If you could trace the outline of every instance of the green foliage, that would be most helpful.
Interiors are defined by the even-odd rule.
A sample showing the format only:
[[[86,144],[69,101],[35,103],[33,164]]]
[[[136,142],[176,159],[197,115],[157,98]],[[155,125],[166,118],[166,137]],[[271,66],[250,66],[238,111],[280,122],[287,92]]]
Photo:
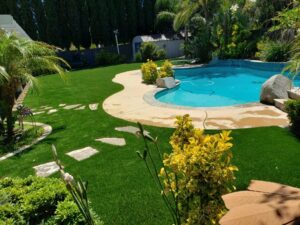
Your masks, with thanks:
[[[159,71],[159,75],[157,75],[161,78],[168,77],[174,77],[174,73],[173,68],[172,70],[173,64],[168,60],[166,60],[161,67]]]
[[[65,184],[67,189],[71,195],[77,207],[84,219],[84,224],[89,225],[103,225],[103,224],[92,210],[89,202],[87,192],[87,188],[88,184],[80,179],[76,181],[73,176],[65,172],[63,166],[58,158],[57,151],[54,145],[52,145],[52,151],[54,159],[59,168],[60,173],[63,180]],[[75,207],[69,204],[64,206],[58,207],[60,214],[58,214],[57,218],[62,220],[67,218],[67,221],[69,220],[74,221],[73,224],[79,219],[78,215],[76,215],[76,211]],[[71,210],[72,214],[68,215]],[[67,222],[68,224],[72,224],[72,223]]]
[[[276,41],[264,40],[266,41],[262,41],[257,44],[258,51],[255,56],[264,61],[273,62],[285,62],[289,60],[290,56],[290,44],[283,41]]]
[[[162,157],[157,144],[157,139],[145,134],[141,125],[139,133],[143,136],[145,144],[145,149],[143,153],[138,152],[139,157],[144,160],[149,172],[158,184],[163,198],[173,217],[174,224],[191,225],[203,224],[208,225],[217,224],[219,220],[227,210],[222,199],[222,195],[226,194],[234,189],[233,182],[235,179],[234,172],[239,169],[231,164],[232,154],[231,150],[232,146],[231,142],[230,132],[226,131],[212,135],[204,134],[203,130],[195,129],[188,114],[182,117],[177,117],[176,125],[176,129],[170,139],[170,143],[172,147],[172,153],[163,155],[163,166],[160,171],[158,176],[158,170],[153,160],[153,153],[146,142],[154,143],[158,154],[162,161]]]
[[[269,30],[273,32],[275,31],[279,31],[283,34],[281,35],[289,34],[293,34],[294,38],[292,42],[291,52],[290,52],[292,57],[291,58],[288,65],[285,69],[293,73],[294,77],[299,75],[300,63],[300,20],[299,16],[300,10],[300,2],[299,0],[295,0],[293,4],[294,8],[289,8],[281,12],[275,17],[272,19],[278,24]]]
[[[45,222],[45,224],[68,224],[85,225],[83,218],[64,185],[60,180],[52,178],[43,178],[30,176],[24,179],[20,178],[4,178],[0,180],[0,195],[1,199],[0,210],[0,224],[14,224],[18,225],[35,224],[40,224],[41,222]]]
[[[286,111],[287,109],[288,116],[290,120],[292,130],[299,136],[300,136],[300,100],[290,100],[286,102],[285,105]]]
[[[110,65],[121,64],[127,62],[126,57],[118,54],[105,51],[102,51],[97,54],[96,55],[95,62],[96,60],[96,65],[105,66]]]
[[[147,83],[148,84],[153,84],[157,81],[156,80],[158,77],[157,65],[151,60],[148,60],[147,63],[142,64],[141,68],[142,74],[142,78],[143,82]]]
[[[145,62],[148,60],[158,60],[165,59],[166,57],[166,53],[164,49],[159,49],[158,46],[151,42],[143,42],[141,45],[139,52],[141,56],[143,62]]]
[[[185,55],[190,58],[195,58],[199,62],[208,62],[211,58],[212,46],[210,42],[210,37],[209,30],[204,27],[203,29],[199,29],[192,38],[185,42],[184,49]]]
[[[137,52],[135,56],[135,62],[142,62],[143,61],[142,57],[141,52]]]
[[[1,105],[4,106],[4,117],[1,118],[2,121],[6,120],[7,127],[6,132],[7,143],[11,144],[13,143],[14,129],[14,120],[12,110],[15,103],[17,88],[20,84],[27,83],[35,88],[37,84],[34,74],[38,71],[48,71],[64,75],[64,70],[61,65],[69,66],[64,60],[56,56],[56,48],[43,43],[20,38],[16,37],[14,34],[0,33],[0,96],[2,101]]]

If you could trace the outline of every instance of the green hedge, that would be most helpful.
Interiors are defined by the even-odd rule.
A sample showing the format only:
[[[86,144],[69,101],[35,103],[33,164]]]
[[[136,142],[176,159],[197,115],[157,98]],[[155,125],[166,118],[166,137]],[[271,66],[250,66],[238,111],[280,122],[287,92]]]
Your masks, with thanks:
[[[118,54],[105,51],[102,51],[97,54],[95,59],[96,65],[103,66],[115,65],[120,64],[126,63],[127,61],[126,57],[122,55],[118,55]]]
[[[6,178],[0,179],[0,225],[16,225],[39,224],[52,225],[56,224],[71,225],[84,225],[85,222],[71,196],[65,187],[65,184],[58,179],[52,178],[43,178],[30,176],[30,177],[24,179],[20,178]]]
[[[285,107],[287,111],[289,119],[290,119],[291,127],[294,132],[299,136],[300,136],[300,100],[290,100],[286,102]]]

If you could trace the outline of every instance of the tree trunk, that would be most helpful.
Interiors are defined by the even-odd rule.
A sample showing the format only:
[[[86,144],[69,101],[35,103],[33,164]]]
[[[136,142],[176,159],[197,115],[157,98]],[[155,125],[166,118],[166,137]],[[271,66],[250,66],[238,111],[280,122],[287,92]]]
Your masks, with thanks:
[[[13,105],[9,105],[7,109],[7,132],[6,130],[7,135],[6,142],[9,144],[13,142],[14,132],[14,128],[15,122],[13,116],[13,111],[12,113],[13,107]]]
[[[14,135],[14,131],[15,121],[13,115],[13,108],[15,101],[15,94],[16,90],[14,82],[10,82],[7,86],[7,88],[4,88],[4,99],[6,107],[6,118],[7,122],[6,131],[6,142],[9,144],[11,144],[13,140]]]

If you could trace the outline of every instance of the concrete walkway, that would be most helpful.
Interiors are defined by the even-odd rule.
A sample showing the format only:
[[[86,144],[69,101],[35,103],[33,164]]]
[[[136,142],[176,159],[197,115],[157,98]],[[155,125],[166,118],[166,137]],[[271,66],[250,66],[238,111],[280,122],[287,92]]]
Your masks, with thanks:
[[[190,114],[196,127],[204,128],[203,122],[205,121],[205,128],[210,129],[232,129],[271,126],[287,126],[289,122],[286,114],[272,106],[269,106],[258,103],[247,104],[238,106],[224,107],[198,108],[191,108],[165,105],[160,103],[153,98],[153,93],[157,92],[158,89],[153,85],[146,85],[142,83],[141,74],[139,70],[122,73],[117,75],[116,75],[112,82],[118,83],[124,86],[123,90],[107,98],[103,103],[103,107],[106,112],[115,117],[134,122],[140,122],[146,125],[150,125],[162,127],[174,127],[175,118],[179,115]]]

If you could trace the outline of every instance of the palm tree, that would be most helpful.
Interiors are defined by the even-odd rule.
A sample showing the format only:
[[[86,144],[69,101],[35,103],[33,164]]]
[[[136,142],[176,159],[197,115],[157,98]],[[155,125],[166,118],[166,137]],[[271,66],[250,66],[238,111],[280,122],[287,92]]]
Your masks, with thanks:
[[[1,106],[0,110],[2,127],[4,124],[4,120],[6,120],[6,139],[7,143],[12,143],[14,135],[14,127],[15,123],[13,115],[13,107],[15,103],[17,88],[22,84],[28,84],[35,88],[37,84],[37,79],[33,76],[37,72],[55,72],[63,76],[64,70],[61,65],[68,65],[64,60],[56,56],[56,52],[57,48],[54,47],[41,42],[31,41],[33,40],[19,38],[13,34],[0,31],[0,106]]]
[[[178,30],[187,25],[191,19],[196,13],[203,12],[204,17],[207,22],[209,19],[209,3],[213,1],[211,0],[182,0],[180,4],[180,7],[176,16],[174,22],[173,26],[175,30]]]
[[[155,8],[157,13],[156,18],[156,28],[163,32],[165,32],[169,33],[173,32],[172,25],[173,23],[180,4],[178,4],[182,2],[179,0],[157,0],[155,4]]]

